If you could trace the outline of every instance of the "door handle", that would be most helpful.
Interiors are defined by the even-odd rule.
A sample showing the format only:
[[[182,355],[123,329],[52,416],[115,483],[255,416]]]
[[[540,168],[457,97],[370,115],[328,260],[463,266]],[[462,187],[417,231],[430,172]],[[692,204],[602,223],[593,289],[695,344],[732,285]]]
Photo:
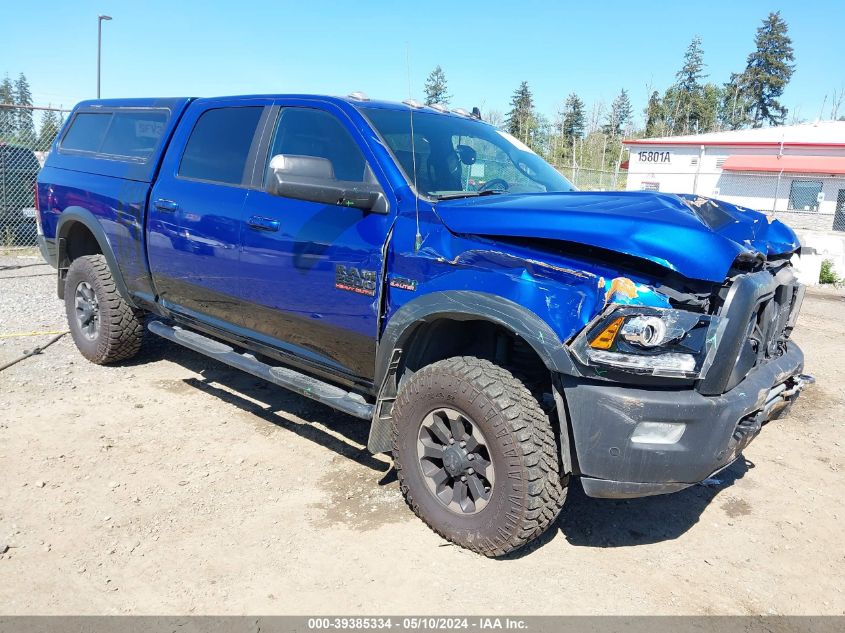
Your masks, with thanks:
[[[280,228],[280,224],[279,220],[258,216],[251,216],[247,222],[250,227],[257,230],[277,232]]]
[[[159,210],[165,212],[173,212],[177,211],[178,207],[178,203],[172,200],[160,198],[155,201],[155,207]]]

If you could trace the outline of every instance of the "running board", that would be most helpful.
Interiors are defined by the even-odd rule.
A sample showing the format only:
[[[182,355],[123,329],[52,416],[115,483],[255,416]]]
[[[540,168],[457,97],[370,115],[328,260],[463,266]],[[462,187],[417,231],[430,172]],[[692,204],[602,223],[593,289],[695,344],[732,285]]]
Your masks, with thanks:
[[[148,325],[148,329],[155,334],[214,359],[346,413],[359,418],[371,420],[375,409],[374,405],[369,404],[359,395],[288,368],[271,366],[258,360],[251,354],[238,352],[228,345],[197,333],[177,326],[170,326],[158,321],[151,321]]]

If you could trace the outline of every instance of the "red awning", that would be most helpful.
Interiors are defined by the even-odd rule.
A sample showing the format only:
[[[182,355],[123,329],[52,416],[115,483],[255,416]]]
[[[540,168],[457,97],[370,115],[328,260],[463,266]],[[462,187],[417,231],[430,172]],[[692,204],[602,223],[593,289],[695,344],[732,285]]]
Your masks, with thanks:
[[[735,155],[727,157],[722,168],[726,171],[769,172],[805,173],[816,174],[845,174],[845,157],[835,156],[799,156],[791,155],[787,156],[765,155]]]

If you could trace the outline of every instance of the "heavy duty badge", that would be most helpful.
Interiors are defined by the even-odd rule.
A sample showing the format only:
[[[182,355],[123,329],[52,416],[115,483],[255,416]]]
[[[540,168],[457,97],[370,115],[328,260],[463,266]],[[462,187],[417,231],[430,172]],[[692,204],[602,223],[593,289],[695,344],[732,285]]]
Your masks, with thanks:
[[[363,270],[355,267],[337,264],[336,269],[336,273],[335,288],[370,296],[374,296],[376,291],[377,276],[376,271]]]

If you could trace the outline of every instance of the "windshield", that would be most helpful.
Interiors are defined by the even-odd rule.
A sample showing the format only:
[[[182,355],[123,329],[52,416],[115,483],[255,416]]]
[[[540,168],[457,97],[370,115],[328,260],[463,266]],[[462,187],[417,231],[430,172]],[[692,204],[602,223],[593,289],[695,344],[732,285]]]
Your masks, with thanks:
[[[415,180],[419,194],[440,199],[500,193],[564,192],[574,190],[570,182],[530,149],[512,136],[478,120],[456,116],[413,110],[414,143],[412,151],[411,134],[411,116],[410,111],[358,106],[382,137],[412,184]]]

